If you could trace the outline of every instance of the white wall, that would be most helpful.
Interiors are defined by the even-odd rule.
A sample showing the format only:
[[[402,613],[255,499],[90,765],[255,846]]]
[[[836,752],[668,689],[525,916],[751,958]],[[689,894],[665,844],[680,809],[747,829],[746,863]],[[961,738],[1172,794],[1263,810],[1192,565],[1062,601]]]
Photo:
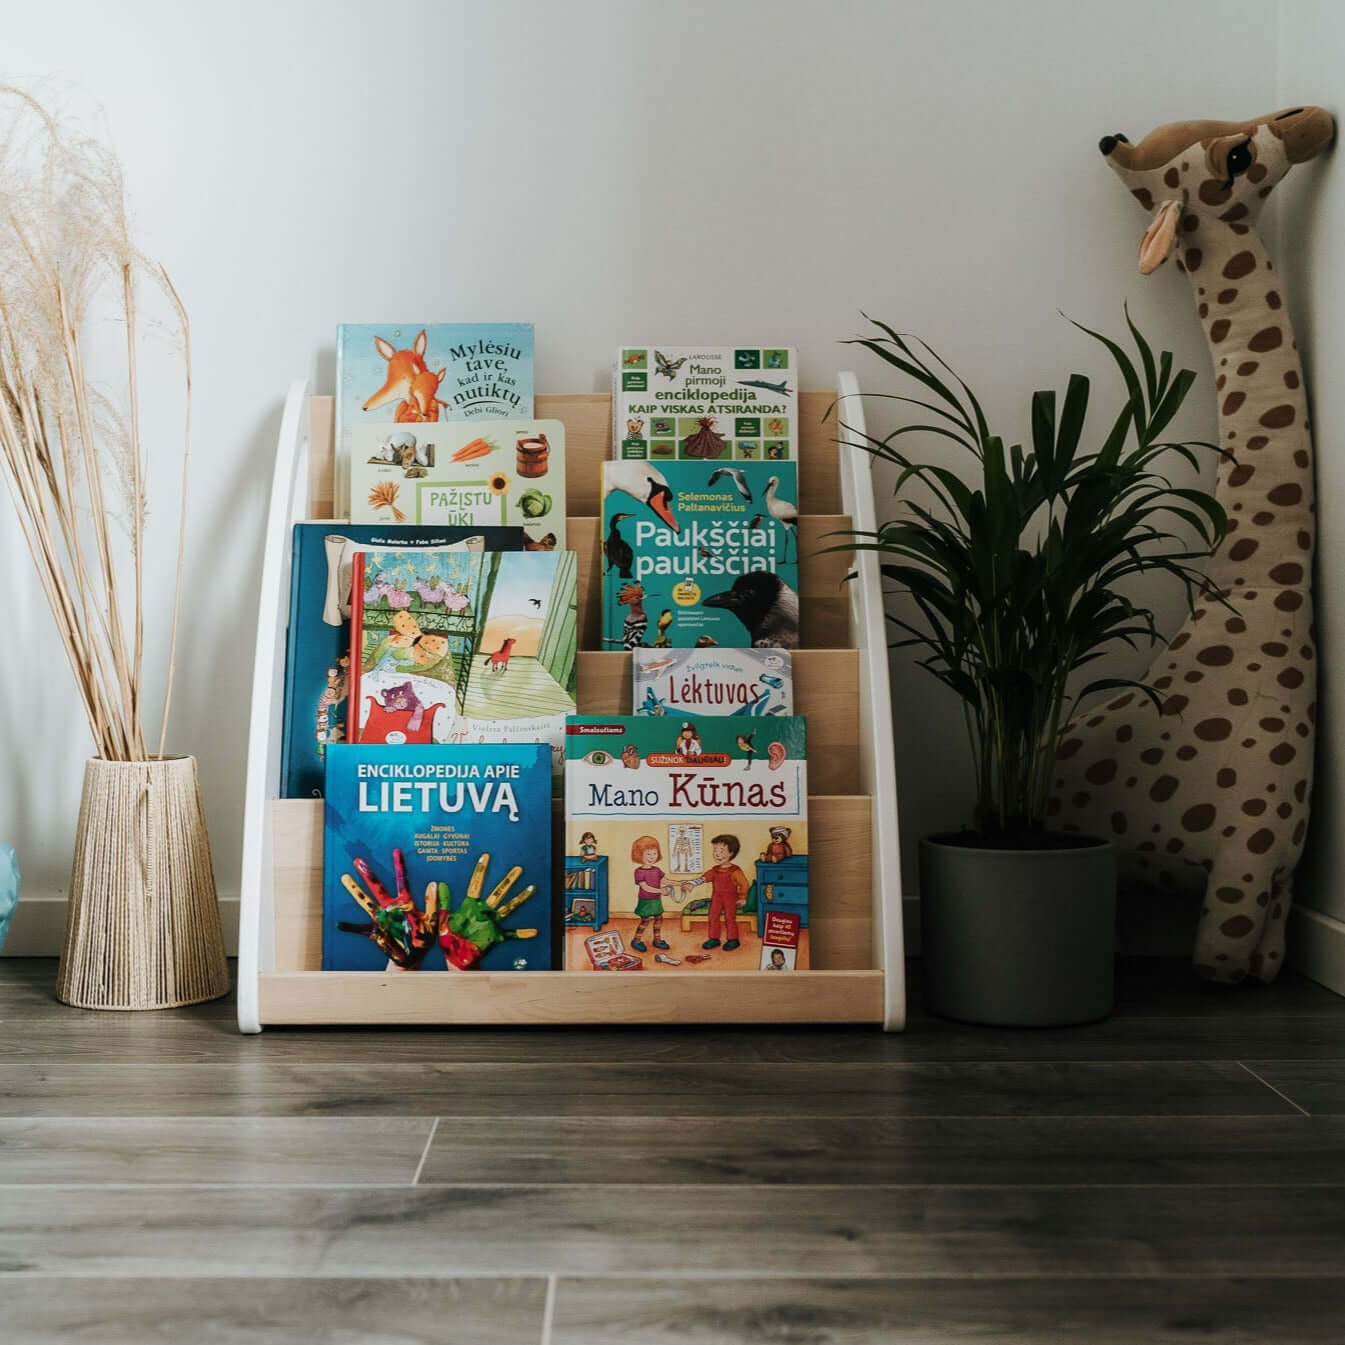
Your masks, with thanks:
[[[1145,329],[1205,376],[1207,359],[1184,280],[1169,268],[1142,283],[1134,266],[1142,216],[1100,161],[1096,139],[1183,116],[1251,116],[1275,103],[1275,29],[1254,0],[1038,0],[1028,3],[647,0],[370,4],[365,0],[224,5],[71,0],[7,12],[0,75],[23,82],[50,75],[103,106],[130,183],[143,245],[172,271],[194,318],[197,399],[186,622],[170,748],[199,756],[222,894],[236,890],[248,689],[264,491],[284,386],[315,363],[327,382],[338,320],[531,318],[536,324],[538,386],[547,392],[599,389],[611,349],[640,333],[675,341],[786,340],[799,346],[813,387],[850,364],[878,382],[872,362],[836,343],[861,331],[860,308],[927,336],[968,374],[1009,433],[1025,432],[1030,390],[1107,366],[1055,311],[1117,330],[1125,296]],[[2,514],[0,556],[16,607],[0,667],[0,833],[20,842],[30,899],[65,886],[86,734],[9,513]],[[970,801],[959,716],[934,685],[898,658],[894,684],[906,855],[921,832],[959,824]],[[1184,429],[1203,438],[1213,427],[1213,394],[1204,381]],[[177,446],[167,439],[154,448],[155,465],[175,480]],[[156,535],[156,554],[167,569],[171,540]],[[158,575],[151,601],[165,604],[167,579]]]
[[[1312,822],[1307,850],[1295,889],[1299,912],[1294,950],[1300,965],[1341,993],[1345,991],[1345,810],[1345,757],[1337,750],[1345,718],[1345,530],[1338,507],[1345,494],[1345,389],[1339,375],[1345,364],[1345,183],[1339,160],[1322,171],[1288,178],[1281,204],[1282,238],[1289,293],[1312,404],[1317,476],[1319,537],[1315,584],[1320,663],[1318,741]],[[1279,103],[1318,103],[1345,117],[1345,7],[1330,0],[1284,0],[1280,15]]]

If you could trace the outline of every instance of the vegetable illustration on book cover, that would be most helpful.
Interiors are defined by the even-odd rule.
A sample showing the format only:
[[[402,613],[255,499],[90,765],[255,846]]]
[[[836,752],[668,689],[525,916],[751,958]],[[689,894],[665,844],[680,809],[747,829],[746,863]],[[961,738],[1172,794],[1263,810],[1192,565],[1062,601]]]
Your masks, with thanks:
[[[351,514],[356,521],[389,523],[407,521],[424,525],[519,525],[525,529],[527,550],[563,549],[565,545],[565,430],[558,420],[511,419],[485,423],[392,426],[362,425],[352,431]]]
[[[737,649],[704,647],[697,649],[633,649],[633,712],[641,716],[701,714],[747,717],[793,714],[792,655],[784,649]]]
[[[523,543],[522,529],[495,527],[391,527],[325,522],[298,522],[293,529],[280,797],[322,797],[325,750],[329,744],[345,741],[349,674],[351,569],[357,547],[435,549],[449,546],[478,550],[519,550]]]
[[[353,559],[350,690],[353,737],[358,742],[417,743],[545,742],[552,745],[556,770],[560,770],[565,716],[574,712],[576,691],[576,558],[574,552],[434,553],[369,551]]]
[[[687,459],[758,462],[779,462],[798,459],[797,352],[789,347],[720,347],[637,346],[620,349],[614,380],[614,458],[666,461]]]
[[[342,744],[330,749],[327,766],[324,849],[323,968],[330,970],[549,970],[555,966],[551,856],[551,773],[548,749],[540,744],[397,747]]]
[[[603,462],[602,551],[603,646],[662,649],[716,646],[795,649],[799,641],[797,465],[790,462],[720,466],[706,462],[656,463],[636,460]]]
[[[809,965],[806,744],[804,719],[790,716],[753,721],[730,717],[575,716],[567,721],[565,743],[566,844],[564,906],[565,969],[696,972],[806,969]]]
[[[335,485],[337,514],[347,513],[346,491],[352,457],[350,434],[357,425],[410,425],[448,421],[475,421],[533,416],[533,328],[531,324],[421,324],[341,324],[337,332],[335,422]]]

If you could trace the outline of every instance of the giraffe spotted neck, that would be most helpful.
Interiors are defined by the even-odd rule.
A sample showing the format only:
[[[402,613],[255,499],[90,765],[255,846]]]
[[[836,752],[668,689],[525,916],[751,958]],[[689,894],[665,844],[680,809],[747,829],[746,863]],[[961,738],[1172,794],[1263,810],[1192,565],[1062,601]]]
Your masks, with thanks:
[[[1147,274],[1173,252],[1189,279],[1211,354],[1219,415],[1219,446],[1229,454],[1218,466],[1216,495],[1228,514],[1230,532],[1207,566],[1211,582],[1225,591],[1279,587],[1307,590],[1314,544],[1314,496],[1310,430],[1302,370],[1280,283],[1256,225],[1259,214],[1273,187],[1296,165],[1322,152],[1334,135],[1334,121],[1321,107],[1300,107],[1244,122],[1192,121],[1159,127],[1134,146],[1121,135],[1106,136],[1099,145],[1110,166],[1154,219],[1141,245],[1141,270]]]
[[[1180,218],[1177,265],[1187,273],[1210,351],[1217,395],[1220,447],[1234,456],[1220,460],[1215,495],[1228,514],[1229,534],[1209,563],[1208,578],[1221,589],[1301,584],[1310,569],[1315,537],[1313,469],[1308,411],[1301,365],[1279,280],[1267,250],[1243,206],[1233,206],[1230,220],[1183,210]]]

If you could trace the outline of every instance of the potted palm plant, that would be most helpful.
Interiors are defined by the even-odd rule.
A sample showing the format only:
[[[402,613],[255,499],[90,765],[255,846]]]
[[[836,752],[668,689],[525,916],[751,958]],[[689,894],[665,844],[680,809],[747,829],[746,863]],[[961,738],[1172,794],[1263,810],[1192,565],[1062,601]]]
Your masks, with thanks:
[[[1060,1025],[1104,1018],[1112,1008],[1116,862],[1110,842],[1049,829],[1056,760],[1063,729],[1082,700],[1124,687],[1162,707],[1155,688],[1133,678],[1094,674],[1096,662],[1118,647],[1157,640],[1155,617],[1130,592],[1135,577],[1165,573],[1181,583],[1189,606],[1207,585],[1199,565],[1226,534],[1225,512],[1209,493],[1174,486],[1160,470],[1169,459],[1197,465],[1195,450],[1217,445],[1163,439],[1195,379],[1189,369],[1174,373],[1171,353],[1155,354],[1126,314],[1139,366],[1116,341],[1080,327],[1109,350],[1124,383],[1125,398],[1100,439],[1086,432],[1090,379],[1073,373],[1060,403],[1052,390],[1032,394],[1030,446],[1004,446],[969,386],[926,344],[878,322],[876,335],[856,340],[915,385],[908,392],[881,394],[920,409],[920,417],[883,438],[864,436],[869,452],[899,469],[895,490],[902,512],[873,532],[848,532],[846,545],[881,553],[880,570],[904,598],[890,618],[902,636],[894,644],[921,650],[920,664],[960,698],[975,771],[975,814],[964,831],[922,838],[919,855],[922,937],[929,1008],[950,1018],[1005,1025]],[[966,451],[961,469],[911,459],[902,444],[910,434],[936,435]]]

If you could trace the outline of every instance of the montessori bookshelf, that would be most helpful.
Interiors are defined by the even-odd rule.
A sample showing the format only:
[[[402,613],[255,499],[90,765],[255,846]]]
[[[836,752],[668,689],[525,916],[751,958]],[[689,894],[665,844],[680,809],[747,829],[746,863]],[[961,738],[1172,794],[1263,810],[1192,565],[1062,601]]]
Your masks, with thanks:
[[[310,395],[304,381],[291,387],[282,418],[266,525],[253,685],[242,863],[238,980],[239,1030],[254,1033],[269,1025],[483,1025],[869,1023],[900,1031],[905,1021],[904,949],[885,617],[875,553],[817,554],[833,530],[876,526],[870,456],[862,450],[863,408],[854,374],[841,374],[837,392],[800,393],[799,548],[802,646],[793,658],[796,713],[807,716],[809,763],[809,907],[813,969],[784,976],[722,972],[699,978],[651,972],[325,972],[321,970],[323,802],[279,797],[292,524],[333,518],[333,398]],[[611,404],[607,395],[538,395],[535,416],[562,420],[566,426],[568,538],[578,556],[579,712],[628,713],[632,657],[600,644],[599,464],[610,454]],[[565,892],[559,855],[555,867],[559,900],[591,894]],[[563,820],[557,803],[554,844],[563,847]]]

